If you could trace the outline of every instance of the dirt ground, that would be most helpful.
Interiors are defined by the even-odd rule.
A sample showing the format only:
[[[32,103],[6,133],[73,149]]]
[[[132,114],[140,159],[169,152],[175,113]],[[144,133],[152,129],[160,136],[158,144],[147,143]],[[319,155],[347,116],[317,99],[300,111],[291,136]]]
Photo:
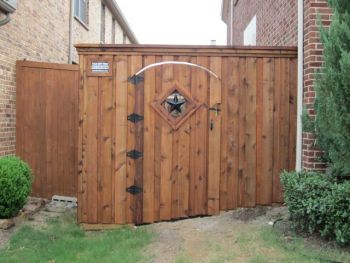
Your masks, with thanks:
[[[239,242],[239,239],[244,238],[244,233],[250,232],[254,228],[261,228],[263,225],[272,227],[274,222],[288,217],[286,207],[259,207],[254,209],[238,209],[234,211],[224,212],[217,216],[188,219],[171,222],[164,222],[147,226],[145,227],[155,233],[155,239],[148,248],[148,252],[153,258],[151,263],[178,262],[211,262],[215,259],[219,262],[230,262],[230,254],[226,254],[228,250],[234,257],[235,251],[235,242]],[[246,258],[243,254],[240,258],[235,257],[235,262],[246,262]],[[249,257],[249,254],[245,256]]]
[[[287,255],[283,255],[280,250],[273,247],[277,244],[263,242],[261,235],[263,229],[270,231],[270,229],[274,228],[283,233],[283,238],[289,238],[291,228],[288,219],[288,212],[286,207],[258,207],[250,209],[239,209],[228,212],[222,212],[217,216],[193,218],[169,222],[164,222],[141,226],[137,228],[143,228],[153,233],[153,239],[144,251],[144,260],[140,262],[157,263],[183,263],[198,262],[202,263],[237,262],[321,262],[318,260],[308,260],[306,261],[295,259],[296,254]],[[52,202],[45,205],[39,210],[26,219],[26,223],[38,228],[42,228],[46,226],[48,218],[56,217],[59,218],[64,215],[75,216],[77,209],[73,206],[69,206],[58,203]],[[0,230],[0,248],[5,247],[10,237],[23,222],[7,230]],[[318,250],[323,247],[324,243],[316,241],[316,249]],[[299,253],[300,247],[296,248],[292,248]],[[321,261],[324,262],[344,262],[342,261]],[[266,261],[266,257],[275,259]]]

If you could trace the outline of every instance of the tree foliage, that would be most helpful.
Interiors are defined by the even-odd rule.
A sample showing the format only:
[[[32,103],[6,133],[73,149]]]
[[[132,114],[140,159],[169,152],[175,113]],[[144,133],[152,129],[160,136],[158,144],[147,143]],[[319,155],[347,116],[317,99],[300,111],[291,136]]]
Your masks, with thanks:
[[[324,65],[316,77],[315,87],[316,91],[316,97],[314,106],[316,113],[316,117],[314,125],[317,139],[317,145],[325,151],[325,156],[329,164],[330,169],[338,175],[350,175],[350,0],[328,0],[333,12],[332,22],[329,28],[321,28],[321,38],[324,50]]]

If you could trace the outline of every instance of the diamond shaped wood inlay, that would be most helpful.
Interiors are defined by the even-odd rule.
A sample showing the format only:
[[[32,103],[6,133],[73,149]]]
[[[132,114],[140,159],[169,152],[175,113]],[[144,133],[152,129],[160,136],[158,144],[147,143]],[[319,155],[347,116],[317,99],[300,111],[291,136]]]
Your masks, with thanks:
[[[187,119],[201,106],[198,102],[194,100],[189,92],[178,83],[174,82],[170,89],[169,89],[164,92],[151,104],[154,109],[161,117],[165,119],[174,130],[177,130],[183,122]]]

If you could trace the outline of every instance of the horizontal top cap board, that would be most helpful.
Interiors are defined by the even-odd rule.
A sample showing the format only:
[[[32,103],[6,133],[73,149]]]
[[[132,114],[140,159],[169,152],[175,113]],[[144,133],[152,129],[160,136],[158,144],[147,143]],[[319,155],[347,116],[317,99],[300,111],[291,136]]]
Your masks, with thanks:
[[[104,44],[77,44],[75,46],[79,54],[127,54],[134,55],[132,54],[147,55],[189,55],[196,56],[200,55],[207,56],[230,56],[245,57],[243,56],[252,57],[282,57],[297,58],[297,47],[271,47],[249,46],[208,46],[174,45],[126,45]]]

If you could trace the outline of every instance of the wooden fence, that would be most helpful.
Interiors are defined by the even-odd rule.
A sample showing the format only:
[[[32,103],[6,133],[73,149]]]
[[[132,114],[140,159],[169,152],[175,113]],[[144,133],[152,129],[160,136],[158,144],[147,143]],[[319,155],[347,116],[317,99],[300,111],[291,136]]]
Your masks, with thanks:
[[[16,133],[16,154],[28,163],[33,170],[34,180],[32,196],[49,198],[55,195],[76,196],[77,182],[77,151],[78,103],[79,67],[76,65],[67,65],[48,63],[44,63],[25,61],[17,61]]]
[[[86,223],[148,223],[200,215],[211,215],[223,210],[282,202],[282,191],[279,176],[283,169],[294,169],[295,159],[296,132],[297,52],[295,48],[243,48],[209,47],[78,45],[82,80],[79,94],[80,110],[79,140],[78,221]],[[180,100],[187,102],[187,109],[178,110],[179,116],[172,115],[173,107]],[[150,67],[138,76],[134,74],[146,66]],[[161,65],[156,63],[167,62]]]

